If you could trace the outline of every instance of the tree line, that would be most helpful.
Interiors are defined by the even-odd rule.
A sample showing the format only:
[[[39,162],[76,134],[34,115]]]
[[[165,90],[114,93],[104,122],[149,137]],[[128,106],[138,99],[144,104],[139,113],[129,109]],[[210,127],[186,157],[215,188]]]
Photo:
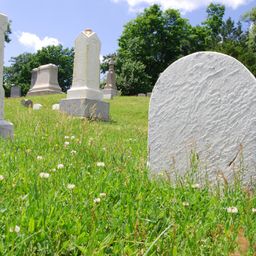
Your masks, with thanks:
[[[230,18],[224,20],[225,10],[225,6],[218,4],[210,4],[206,10],[206,18],[200,25],[192,26],[188,19],[183,18],[178,10],[170,9],[163,11],[159,5],[153,5],[147,8],[135,18],[128,22],[124,27],[122,34],[118,40],[118,50],[103,57],[103,61],[101,65],[101,72],[104,74],[108,69],[108,63],[111,58],[115,60],[116,66],[116,74],[117,86],[123,95],[135,95],[139,93],[143,93],[150,92],[159,76],[169,65],[178,59],[189,54],[199,51],[215,51],[224,53],[232,56],[241,61],[256,77],[256,7],[243,15],[240,22],[236,22]],[[56,64],[59,68],[59,83],[64,92],[70,87],[72,80],[72,70],[74,53],[73,49],[65,48],[61,46],[49,46],[35,53],[24,53],[16,57],[11,58],[11,65],[4,68],[4,86],[8,95],[12,84],[21,86],[23,95],[25,95],[29,89],[32,69],[41,65],[51,63]],[[243,29],[242,23],[247,24]]]

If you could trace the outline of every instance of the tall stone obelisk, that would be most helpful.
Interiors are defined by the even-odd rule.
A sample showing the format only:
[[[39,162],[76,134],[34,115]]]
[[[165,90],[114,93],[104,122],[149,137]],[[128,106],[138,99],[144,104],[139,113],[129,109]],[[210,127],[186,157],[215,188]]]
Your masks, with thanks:
[[[70,115],[77,116],[81,116],[94,119],[109,120],[109,104],[103,101],[103,94],[99,87],[100,83],[100,59],[99,61],[101,43],[96,33],[90,29],[86,29],[85,31],[81,32],[75,41],[75,52],[73,72],[73,79],[71,88],[67,92],[67,98],[60,102],[60,111],[64,112]]]
[[[3,86],[3,72],[4,52],[4,34],[7,28],[8,22],[8,18],[4,14],[0,14],[0,136],[4,137],[5,138],[9,137],[13,137],[13,124],[4,120],[4,96],[5,94]]]

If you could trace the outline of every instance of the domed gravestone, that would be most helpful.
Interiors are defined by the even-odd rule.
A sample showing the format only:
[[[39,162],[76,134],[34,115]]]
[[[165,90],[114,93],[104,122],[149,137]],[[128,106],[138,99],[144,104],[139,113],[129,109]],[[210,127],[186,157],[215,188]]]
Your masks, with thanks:
[[[215,182],[217,177],[221,176],[231,182],[243,171],[243,183],[249,182],[256,177],[256,79],[240,62],[229,56],[214,52],[198,52],[182,58],[172,64],[162,73],[153,90],[150,103],[148,144],[149,154],[149,166],[152,174],[167,172],[173,180],[177,175],[182,177],[187,171],[191,170],[191,158],[194,165],[198,165],[197,172],[200,178],[207,177],[210,181]]]

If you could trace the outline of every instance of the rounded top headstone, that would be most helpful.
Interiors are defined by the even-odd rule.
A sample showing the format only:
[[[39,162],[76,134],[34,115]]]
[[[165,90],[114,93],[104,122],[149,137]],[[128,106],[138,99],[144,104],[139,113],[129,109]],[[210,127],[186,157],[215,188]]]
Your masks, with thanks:
[[[165,171],[170,172],[170,176],[183,175],[191,168],[191,154],[197,155],[198,165],[198,172],[201,177],[206,176],[213,182],[220,173],[228,180],[233,180],[240,169],[244,169],[244,180],[249,181],[256,173],[256,79],[243,64],[231,57],[220,53],[212,52],[198,52],[182,58],[170,65],[160,76],[153,90],[150,102],[148,146],[149,150],[149,166],[153,174]]]

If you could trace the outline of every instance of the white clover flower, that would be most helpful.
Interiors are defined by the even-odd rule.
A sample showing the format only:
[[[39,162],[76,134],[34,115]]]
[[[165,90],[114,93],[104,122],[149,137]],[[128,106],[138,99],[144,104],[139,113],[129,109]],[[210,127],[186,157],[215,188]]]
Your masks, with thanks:
[[[75,138],[75,136],[73,134],[71,137],[71,140],[74,140]]]
[[[105,167],[105,163],[103,162],[98,162],[96,163],[97,167]]]
[[[100,195],[99,193],[100,197],[106,197],[106,193],[100,193]]]
[[[64,165],[62,164],[58,164],[57,167],[57,169],[63,169],[64,167]]]
[[[191,187],[195,189],[199,189],[201,187],[200,184],[196,183],[197,184],[192,184]]]
[[[37,156],[37,160],[42,160],[44,158],[41,156]]]
[[[46,179],[50,177],[50,174],[48,173],[42,172],[38,175],[42,178],[45,178]]]
[[[189,206],[189,202],[184,202],[182,203],[184,207],[188,207]]]
[[[20,228],[17,224],[14,229],[15,232],[18,233],[20,232]]]
[[[6,178],[2,175],[0,175],[0,181],[4,180]]]
[[[100,198],[96,198],[92,201],[94,201],[94,203],[100,203],[101,199]]]
[[[68,183],[67,188],[71,190],[75,188],[75,185],[73,184],[69,184]]]
[[[74,150],[71,150],[70,154],[71,152],[71,155],[74,155],[78,152]]]
[[[256,213],[256,208],[252,208],[252,212],[255,213]]]
[[[64,146],[67,146],[71,143],[69,141],[65,141],[64,144]]]
[[[237,207],[228,207],[227,210],[228,213],[238,213],[238,211]]]
[[[16,232],[14,233],[19,233],[20,232],[20,228],[17,224],[14,228],[12,227],[11,226],[9,230],[11,233]]]
[[[69,139],[71,137],[68,136],[64,136],[65,139]]]
[[[94,139],[90,137],[88,141],[88,145],[91,146],[93,142]]]

